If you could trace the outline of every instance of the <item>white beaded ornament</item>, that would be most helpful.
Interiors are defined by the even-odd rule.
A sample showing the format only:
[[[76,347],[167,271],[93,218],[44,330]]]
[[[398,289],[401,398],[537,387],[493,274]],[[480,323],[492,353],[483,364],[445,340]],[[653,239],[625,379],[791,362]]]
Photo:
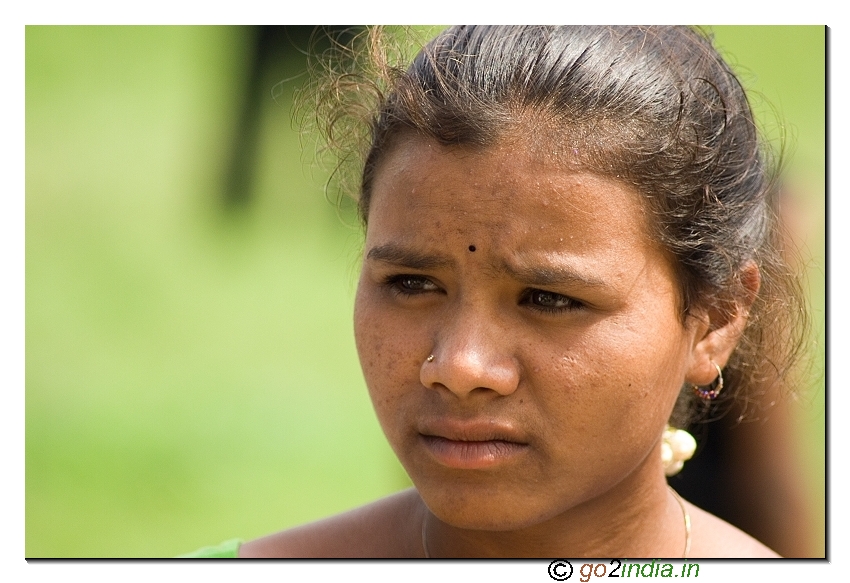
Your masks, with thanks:
[[[697,445],[695,439],[687,431],[673,428],[668,425],[665,429],[662,437],[661,450],[662,462],[667,476],[671,476],[677,474],[682,468],[685,462],[693,456]]]

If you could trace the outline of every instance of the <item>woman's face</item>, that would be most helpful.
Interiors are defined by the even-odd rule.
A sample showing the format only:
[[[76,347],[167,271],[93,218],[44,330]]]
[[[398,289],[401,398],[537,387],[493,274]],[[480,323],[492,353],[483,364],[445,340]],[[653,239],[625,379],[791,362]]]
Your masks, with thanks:
[[[503,530],[535,525],[607,492],[625,480],[661,475],[658,441],[690,365],[696,332],[680,319],[672,261],[649,238],[639,194],[619,182],[584,173],[575,173],[527,148],[505,143],[482,151],[445,147],[421,137],[402,138],[383,159],[374,180],[362,270],[355,307],[355,335],[363,371],[377,415],[387,438],[431,511],[444,521],[459,527]]]

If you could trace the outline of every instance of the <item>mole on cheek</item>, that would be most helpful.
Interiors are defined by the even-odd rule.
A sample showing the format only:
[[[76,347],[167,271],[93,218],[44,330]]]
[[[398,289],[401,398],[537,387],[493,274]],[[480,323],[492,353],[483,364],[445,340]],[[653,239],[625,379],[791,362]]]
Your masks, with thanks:
[[[474,245],[470,245],[468,248],[470,252],[475,252],[476,250],[476,246]]]

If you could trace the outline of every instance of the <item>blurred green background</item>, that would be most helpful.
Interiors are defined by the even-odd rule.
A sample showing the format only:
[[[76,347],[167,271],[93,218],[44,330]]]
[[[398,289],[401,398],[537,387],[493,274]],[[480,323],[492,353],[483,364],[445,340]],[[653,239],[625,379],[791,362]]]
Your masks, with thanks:
[[[389,449],[374,418],[359,369],[350,323],[361,236],[349,211],[339,210],[325,198],[326,175],[303,160],[302,140],[291,121],[292,92],[304,80],[304,56],[291,46],[307,47],[305,31],[290,28],[289,49],[276,52],[259,79],[260,97],[255,103],[245,92],[257,46],[256,29],[246,27],[26,27],[26,555],[29,557],[168,557],[234,537],[251,538],[347,509],[405,487],[410,483]],[[824,388],[825,33],[822,27],[713,27],[719,45],[742,74],[743,83],[765,97],[756,107],[770,135],[780,134],[774,108],[787,127],[792,146],[788,182],[796,205],[819,341],[814,373],[798,409],[800,451],[806,462],[812,508],[822,532],[824,506]],[[234,151],[243,155],[242,171],[232,171]],[[255,143],[246,128],[257,127]],[[270,97],[279,80],[278,99]]]

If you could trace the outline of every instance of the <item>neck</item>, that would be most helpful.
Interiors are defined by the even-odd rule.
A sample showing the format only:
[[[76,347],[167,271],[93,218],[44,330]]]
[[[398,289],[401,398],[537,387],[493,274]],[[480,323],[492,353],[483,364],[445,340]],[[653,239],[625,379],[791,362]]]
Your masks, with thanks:
[[[503,531],[487,531],[456,528],[443,522],[426,510],[423,519],[423,542],[430,557],[548,557],[559,556],[582,557],[629,557],[682,556],[687,541],[682,506],[669,490],[660,468],[641,469],[606,492],[543,522],[519,530]]]

